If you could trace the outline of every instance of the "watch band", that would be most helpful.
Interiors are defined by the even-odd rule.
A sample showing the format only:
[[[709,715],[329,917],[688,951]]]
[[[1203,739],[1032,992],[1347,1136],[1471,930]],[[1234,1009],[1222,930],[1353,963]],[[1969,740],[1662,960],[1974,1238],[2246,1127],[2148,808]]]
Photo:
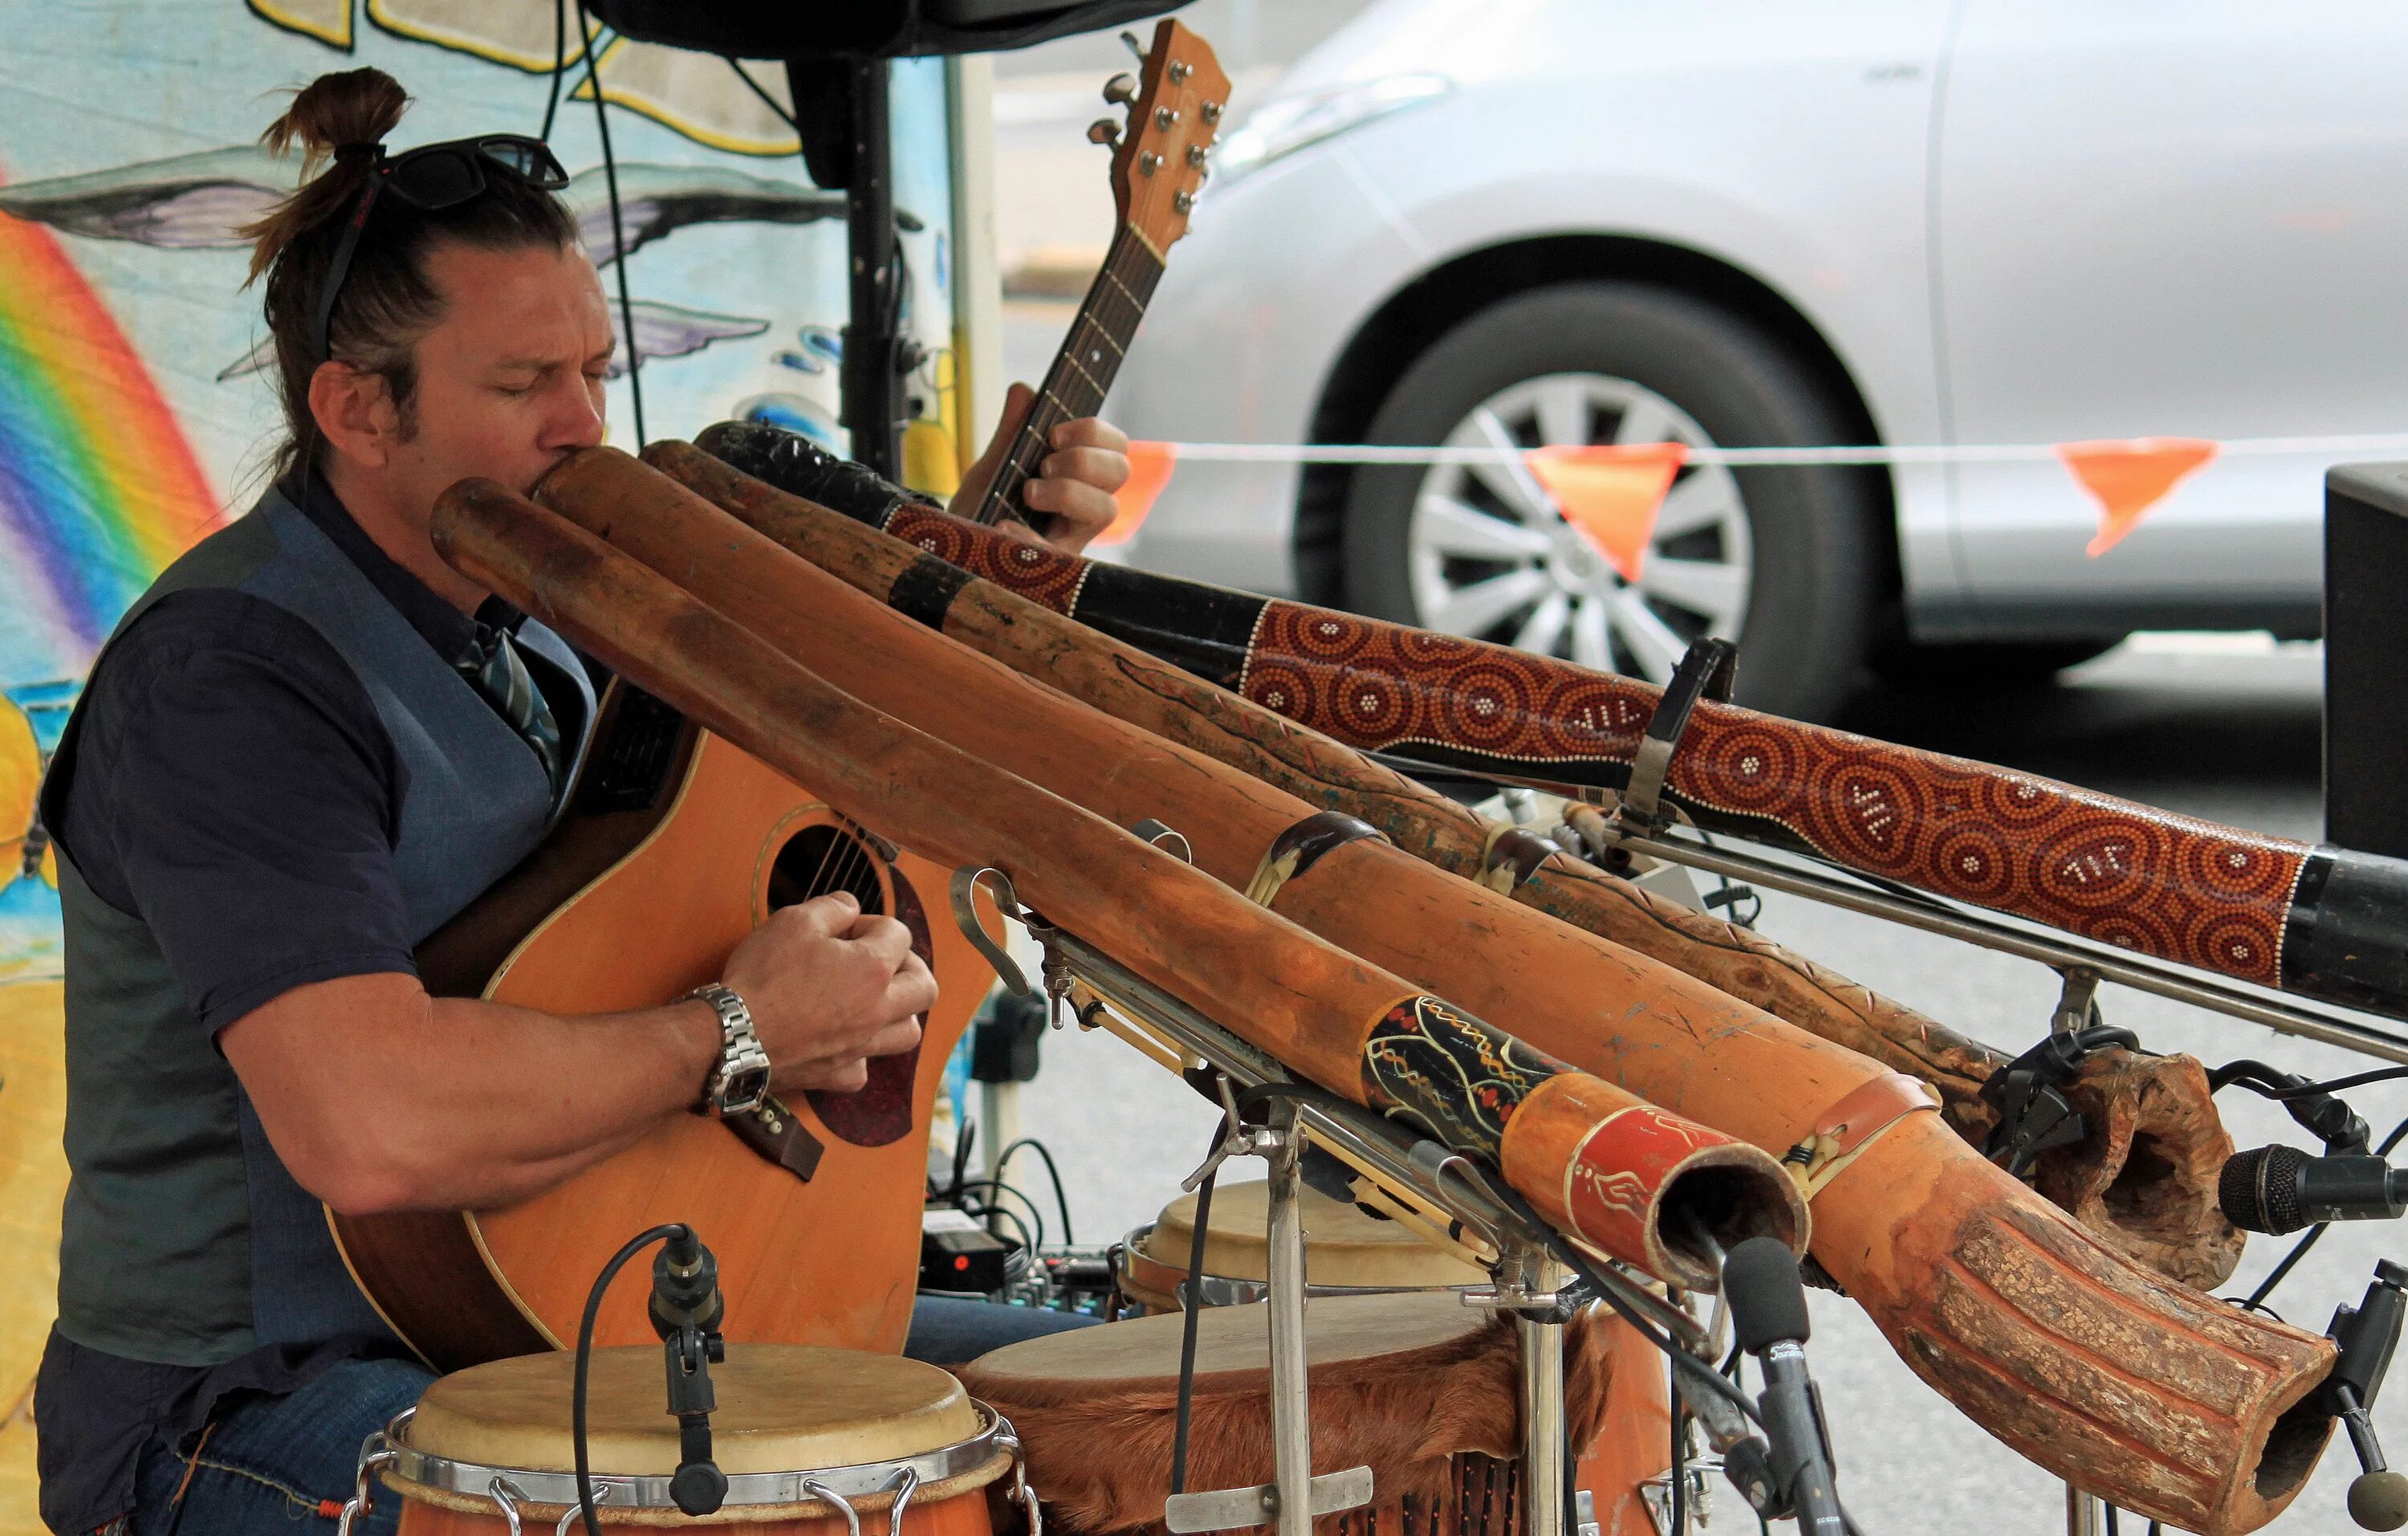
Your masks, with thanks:
[[[758,1037],[749,1009],[738,995],[720,983],[712,983],[696,988],[687,996],[709,1002],[719,1015],[724,1039],[720,1055],[706,1081],[695,1113],[724,1118],[755,1110],[768,1094],[771,1063]]]

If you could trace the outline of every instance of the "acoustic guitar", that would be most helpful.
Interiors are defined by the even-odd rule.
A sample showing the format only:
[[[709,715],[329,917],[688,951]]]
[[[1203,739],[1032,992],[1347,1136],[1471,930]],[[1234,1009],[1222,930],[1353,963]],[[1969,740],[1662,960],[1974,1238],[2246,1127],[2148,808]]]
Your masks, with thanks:
[[[776,908],[839,889],[907,925],[940,991],[915,1051],[871,1061],[868,1085],[853,1094],[813,1093],[725,1123],[683,1116],[537,1199],[493,1211],[327,1217],[353,1278],[396,1332],[439,1371],[558,1347],[572,1340],[593,1278],[628,1235],[659,1222],[689,1221],[718,1256],[730,1339],[899,1351],[915,1299],[930,1115],[945,1063],[994,975],[945,912],[950,874],[837,815],[810,793],[623,682],[607,693],[590,755],[561,824],[528,860],[421,946],[420,975],[437,996],[475,996],[570,1016],[656,1006],[720,975],[732,948]],[[1112,168],[1122,229],[985,508],[989,521],[1005,514],[1044,455],[1043,432],[1097,407],[1161,268],[1161,252],[1182,233],[1227,84],[1208,49],[1176,22],[1161,22],[1138,84],[1116,78],[1107,95],[1131,111]],[[650,1342],[645,1286],[615,1286],[596,1325],[598,1344]],[[1111,359],[1079,364],[1079,347]]]

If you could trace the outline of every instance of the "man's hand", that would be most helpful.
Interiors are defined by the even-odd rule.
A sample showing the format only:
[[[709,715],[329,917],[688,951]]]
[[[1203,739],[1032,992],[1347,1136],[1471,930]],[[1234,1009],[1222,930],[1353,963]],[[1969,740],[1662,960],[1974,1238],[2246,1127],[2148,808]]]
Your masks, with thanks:
[[[910,932],[892,917],[863,915],[853,896],[838,892],[779,910],[736,947],[723,982],[745,1000],[773,1067],[774,1088],[854,1091],[867,1084],[867,1058],[909,1051],[921,1038],[919,1019],[937,1000],[937,983],[911,948]]]
[[[1039,463],[1039,476],[1024,485],[1020,499],[1029,510],[1051,515],[1052,528],[1041,539],[1063,553],[1078,553],[1111,524],[1117,510],[1112,496],[1130,477],[1126,435],[1099,418],[1082,418],[1055,425],[1049,436],[1050,453]],[[976,504],[1006,458],[1036,397],[1025,384],[1011,384],[996,435],[978,462],[966,473],[954,504],[966,509]],[[1018,518],[1003,522],[1004,529],[1030,538],[1039,537]]]

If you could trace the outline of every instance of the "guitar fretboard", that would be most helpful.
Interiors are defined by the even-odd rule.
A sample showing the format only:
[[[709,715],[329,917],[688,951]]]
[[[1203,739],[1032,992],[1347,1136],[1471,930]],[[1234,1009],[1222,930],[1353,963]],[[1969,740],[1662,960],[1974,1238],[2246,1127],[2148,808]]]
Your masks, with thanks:
[[[1082,304],[1006,460],[979,506],[968,514],[978,523],[991,524],[1007,516],[1025,516],[1020,492],[1050,452],[1049,434],[1062,423],[1096,414],[1110,390],[1164,268],[1164,261],[1136,230],[1124,224]]]

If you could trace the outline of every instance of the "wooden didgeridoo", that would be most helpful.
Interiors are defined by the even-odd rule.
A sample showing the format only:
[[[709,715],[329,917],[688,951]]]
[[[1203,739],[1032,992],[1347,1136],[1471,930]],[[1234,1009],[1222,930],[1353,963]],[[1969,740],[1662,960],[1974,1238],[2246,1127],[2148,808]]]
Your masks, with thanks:
[[[1814,853],[1848,868],[2170,961],[2408,1019],[2408,861],[2220,825],[2032,775],[1708,701],[1690,712],[1664,792],[1706,828]],[[858,517],[1355,746],[1590,797],[1620,791],[1662,695],[1646,682],[1503,646],[1067,556],[955,517],[827,454],[798,436],[761,423],[721,423],[701,434],[701,446],[743,468]]]
[[[2248,1529],[2271,1516],[2298,1482],[2286,1460],[2261,1491],[2253,1473],[2276,1414],[2321,1371],[2323,1342],[2244,1317],[2116,1259],[1928,1117],[1896,1113],[1816,1199],[1818,1252],[1925,1377],[2018,1450],[2121,1504],[2204,1528]],[[1202,868],[1244,882],[1267,845],[1312,808],[1171,746],[1096,727],[1094,712],[929,634],[617,455],[592,451],[557,468],[538,494],[781,648],[838,672],[873,702],[1119,820],[1163,815],[1188,837]],[[1273,898],[1282,914],[1443,993],[1454,985],[1480,995],[1482,1013],[1696,1117],[1775,1150],[1796,1144],[1825,1106],[1883,1078],[1878,1067],[1478,886],[1441,875],[1385,844],[1357,837],[1292,874]],[[962,590],[963,574],[918,567],[937,587]],[[2234,1395],[2240,1358],[2258,1383]]]
[[[808,783],[836,810],[940,863],[1003,869],[1023,900],[1154,983],[1219,1020],[1312,1082],[1369,1109],[1411,1118],[1455,1150],[1488,1159],[1548,1222],[1618,1259],[1683,1286],[1712,1288],[1719,1273],[1692,1223],[1724,1245],[1769,1234],[1803,1252],[1807,1213],[1789,1176],[1761,1149],[1665,1113],[1621,1088],[1555,1060],[1267,911],[1199,869],[1038,786],[859,702],[659,574],[557,515],[490,481],[466,480],[439,497],[433,526],[435,546],[457,569],[536,615],[633,682],[794,781]]]
[[[881,600],[1093,706],[1255,776],[1320,809],[1360,817],[1407,851],[1455,874],[1509,889],[1514,899],[1681,970],[1761,1010],[1927,1083],[1940,1094],[1949,1124],[1978,1146],[1997,1118],[1978,1089],[2007,1057],[1749,931],[1664,899],[1517,830],[1485,819],[1322,735],[982,579],[963,582],[934,568],[924,552],[758,481],[686,444],[655,441],[644,459],[768,536]],[[2243,1240],[2216,1204],[2216,1182],[2234,1147],[2214,1109],[2203,1069],[2189,1055],[2154,1056],[2115,1050],[2095,1055],[2069,1092],[2093,1129],[2082,1143],[2042,1155],[2035,1172],[2040,1190],[2121,1252],[2194,1287],[2212,1287],[2232,1272]]]

